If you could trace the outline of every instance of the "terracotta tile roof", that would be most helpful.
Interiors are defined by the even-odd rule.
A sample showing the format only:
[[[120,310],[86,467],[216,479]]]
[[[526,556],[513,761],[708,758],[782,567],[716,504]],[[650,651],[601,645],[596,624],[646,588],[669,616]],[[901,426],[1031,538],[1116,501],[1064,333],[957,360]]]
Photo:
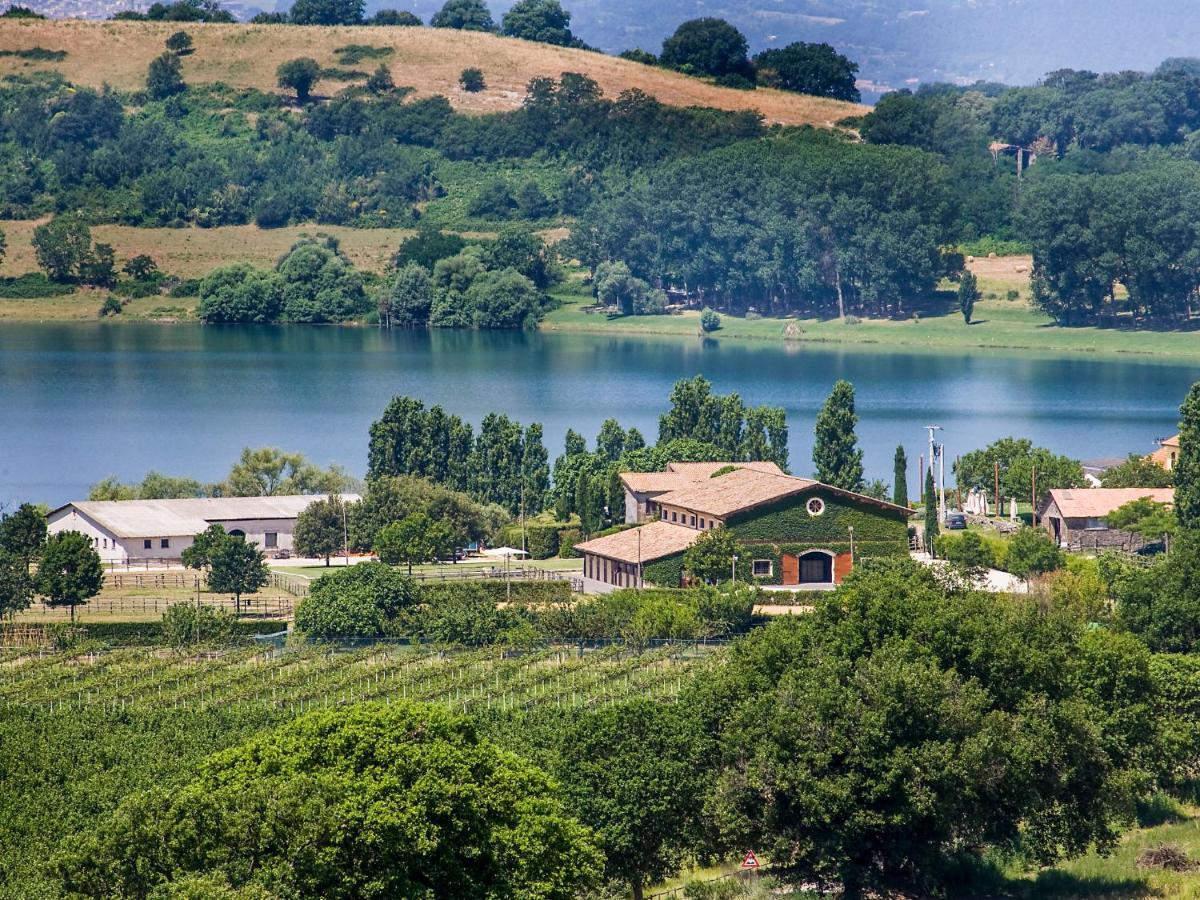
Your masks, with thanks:
[[[1058,509],[1064,518],[1102,518],[1124,504],[1143,497],[1148,497],[1156,502],[1172,504],[1174,497],[1174,488],[1093,488],[1089,489],[1052,489],[1049,493],[1050,499]]]
[[[574,545],[576,550],[628,563],[648,562],[677,554],[685,550],[705,532],[660,521],[655,521],[645,525]],[[639,553],[639,534],[640,538],[640,558]]]
[[[661,493],[675,490],[692,483],[691,479],[674,472],[656,472],[644,473],[630,472],[620,474],[621,480],[627,489],[636,493]]]
[[[777,475],[785,474],[776,463],[768,461],[756,461],[752,462],[672,462],[667,465],[667,471],[687,476],[693,480],[701,480],[712,477],[714,473],[730,466]]]
[[[739,469],[719,477],[693,483],[658,497],[657,502],[722,517],[795,494],[815,486],[818,482],[802,478],[747,469]]]
[[[620,478],[627,488],[636,493],[658,493],[677,490],[696,482],[701,482],[712,477],[715,472],[730,466],[779,475],[784,474],[775,462],[762,462],[723,462],[669,463],[666,471],[643,473],[630,472],[621,474]]]

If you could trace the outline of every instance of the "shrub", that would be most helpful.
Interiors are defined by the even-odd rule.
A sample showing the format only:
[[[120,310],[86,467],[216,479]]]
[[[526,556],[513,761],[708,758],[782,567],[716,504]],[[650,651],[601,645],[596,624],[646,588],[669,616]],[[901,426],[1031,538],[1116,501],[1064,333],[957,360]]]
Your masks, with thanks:
[[[123,307],[121,301],[115,296],[110,294],[106,298],[98,310],[98,315],[102,318],[114,315],[118,315],[122,313]]]
[[[391,623],[404,611],[416,604],[418,594],[413,582],[401,573],[382,563],[364,562],[320,577],[312,586],[309,593],[295,609],[295,627],[313,640],[333,640],[383,637],[390,629]]]
[[[479,583],[460,583],[454,585],[438,586],[446,588],[435,592],[423,592],[427,602],[411,620],[413,628],[424,640],[440,643],[484,646],[496,643],[508,632],[525,627],[526,620],[513,608],[498,609],[494,591]]]
[[[1006,562],[1007,571],[1019,577],[1026,578],[1047,573],[1063,567],[1065,563],[1065,556],[1046,531],[1039,528],[1023,527],[1013,537],[1009,544]]]
[[[709,333],[719,329],[721,325],[720,315],[713,310],[706,307],[701,311],[700,318],[700,324],[703,331]]]
[[[181,30],[174,33],[167,38],[165,42],[166,48],[177,55],[184,55],[193,51],[193,41],[189,33]]]
[[[286,61],[277,68],[277,84],[281,87],[293,89],[296,93],[298,102],[305,103],[309,98],[311,89],[319,79],[321,74],[321,66],[314,59],[305,57]]]
[[[233,633],[236,618],[228,611],[204,604],[177,603],[168,607],[162,618],[162,635],[168,645],[177,649],[187,646],[228,642]]]
[[[470,67],[462,70],[460,74],[459,83],[463,90],[474,93],[482,91],[486,89],[486,82],[482,70],[475,67]]]
[[[74,288],[71,284],[56,282],[48,278],[43,272],[25,274],[14,278],[0,278],[0,298],[11,299],[36,299],[69,294],[73,292]]]

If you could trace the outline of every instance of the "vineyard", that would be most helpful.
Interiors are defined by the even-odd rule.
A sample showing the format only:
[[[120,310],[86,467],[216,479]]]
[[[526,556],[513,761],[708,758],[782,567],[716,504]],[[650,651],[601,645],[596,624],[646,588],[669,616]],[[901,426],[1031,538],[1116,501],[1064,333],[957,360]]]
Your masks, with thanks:
[[[459,711],[532,709],[540,706],[588,707],[636,696],[670,700],[678,694],[690,669],[714,664],[721,651],[712,645],[673,644],[640,653],[620,644],[586,652],[573,647],[553,647],[512,655],[495,649],[449,650],[382,644],[351,652],[312,648],[280,653],[236,649],[209,656],[182,656],[167,650],[135,649],[35,656],[16,648],[0,654],[0,707],[43,708],[54,712],[89,707],[124,710],[255,708],[289,714],[354,702],[405,700],[444,703]]]

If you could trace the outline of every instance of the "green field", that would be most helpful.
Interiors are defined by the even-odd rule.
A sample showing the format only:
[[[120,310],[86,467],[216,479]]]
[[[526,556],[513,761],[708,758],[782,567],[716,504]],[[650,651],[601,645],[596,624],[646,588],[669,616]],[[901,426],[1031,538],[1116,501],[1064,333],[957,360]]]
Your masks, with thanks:
[[[391,703],[404,700],[437,703],[478,715],[487,728],[515,746],[528,739],[530,717],[542,710],[544,727],[560,725],[564,716],[632,696],[671,701],[693,673],[719,660],[720,649],[685,646],[639,653],[617,647],[581,654],[574,648],[546,648],[515,657],[495,649],[438,649],[377,645],[350,653],[314,647],[273,655],[249,648],[185,655],[161,648],[61,652],[35,656],[20,648],[0,650],[0,899],[61,896],[49,867],[55,850],[111,812],[129,793],[188,779],[203,758],[306,712],[368,701]]]
[[[976,349],[999,353],[1015,351],[1049,354],[1082,353],[1113,356],[1134,355],[1176,359],[1200,358],[1200,335],[1190,331],[1157,331],[1090,327],[1061,327],[1023,300],[984,299],[975,306],[975,321],[968,327],[957,310],[947,308],[936,314],[925,313],[919,319],[894,320],[862,319],[855,324],[837,319],[750,319],[721,315],[721,329],[706,335],[700,331],[698,311],[690,311],[677,315],[609,318],[601,313],[584,311],[590,300],[566,293],[560,295],[566,302],[548,316],[542,327],[547,330],[590,332],[618,335],[665,335],[708,341],[760,340],[784,343],[801,351],[806,344],[844,344],[872,348],[953,351]],[[786,332],[791,323],[798,329],[790,338]]]

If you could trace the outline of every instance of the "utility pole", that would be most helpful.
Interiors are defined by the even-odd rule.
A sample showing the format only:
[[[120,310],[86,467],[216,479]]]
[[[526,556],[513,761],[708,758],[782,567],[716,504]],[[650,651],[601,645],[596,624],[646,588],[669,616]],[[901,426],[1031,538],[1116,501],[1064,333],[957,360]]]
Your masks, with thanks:
[[[637,540],[637,587],[640,588],[644,587],[642,563],[641,540],[641,530],[636,528]]]
[[[995,514],[997,518],[1001,518],[1002,514],[999,486],[999,465],[998,461],[994,461],[994,486]]]
[[[1035,465],[1031,470],[1031,524],[1036,527],[1037,523],[1037,491],[1036,487],[1037,483],[1036,478],[1037,473]]]
[[[946,521],[946,506],[945,483],[944,458],[944,443],[938,443],[937,447],[939,466],[939,521],[943,526]]]
[[[932,472],[936,458],[935,454],[940,452],[940,445],[935,442],[935,432],[943,430],[942,426],[938,425],[927,425],[928,437],[929,466]],[[942,468],[942,476],[940,480],[941,488],[939,503],[939,522],[944,524],[945,518],[944,483],[944,462]]]

